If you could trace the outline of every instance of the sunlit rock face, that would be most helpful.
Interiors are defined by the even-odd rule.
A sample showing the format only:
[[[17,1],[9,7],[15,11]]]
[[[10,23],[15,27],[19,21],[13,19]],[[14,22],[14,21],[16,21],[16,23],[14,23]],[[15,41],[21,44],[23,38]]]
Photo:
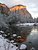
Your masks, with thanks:
[[[9,10],[9,9],[5,4],[1,4],[0,2],[0,12],[6,14],[8,14]]]
[[[20,10],[27,7],[22,5],[17,5],[12,7],[11,6],[10,11],[13,11]]]
[[[21,5],[17,5],[10,8],[11,13],[12,11],[15,17],[16,15],[16,19],[20,20],[18,22],[18,23],[22,22],[21,23],[29,22],[33,22],[33,19],[30,13],[27,11],[26,6]]]

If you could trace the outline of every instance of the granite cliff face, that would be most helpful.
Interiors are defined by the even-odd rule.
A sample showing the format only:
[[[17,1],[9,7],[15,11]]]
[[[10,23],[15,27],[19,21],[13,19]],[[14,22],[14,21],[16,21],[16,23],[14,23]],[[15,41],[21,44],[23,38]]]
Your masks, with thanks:
[[[30,23],[30,22],[33,22],[33,19],[30,13],[27,11],[26,6],[23,5],[15,5],[15,6],[13,6],[13,7],[9,8],[5,4],[2,4],[0,3],[0,12],[7,15],[10,15],[8,17],[12,19],[12,18],[15,18],[16,19],[16,23]],[[10,17],[9,17],[10,16]],[[12,17],[12,18],[11,17]],[[9,19],[10,20],[10,19]],[[15,20],[14,21],[15,21]]]
[[[11,6],[10,10],[12,13],[16,18],[18,22],[16,23],[21,23],[30,22],[28,23],[33,22],[33,19],[30,13],[27,11],[26,6],[21,5],[17,5],[12,7]]]
[[[7,27],[5,28],[9,27],[10,24],[12,28],[13,27],[12,24],[24,23],[28,23],[33,22],[33,19],[30,13],[27,11],[26,6],[21,5],[17,5],[10,8],[8,8],[5,4],[1,4],[0,2],[0,27],[2,28],[3,27]],[[9,14],[7,13],[10,12]],[[8,15],[7,16],[7,14],[8,14]]]

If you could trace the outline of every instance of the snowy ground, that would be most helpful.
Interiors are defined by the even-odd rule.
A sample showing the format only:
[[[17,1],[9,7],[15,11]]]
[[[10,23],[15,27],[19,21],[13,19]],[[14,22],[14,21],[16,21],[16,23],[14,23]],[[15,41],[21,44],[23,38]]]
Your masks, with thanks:
[[[3,38],[1,34],[0,37],[0,50],[19,50],[18,47],[17,48],[15,44],[17,43],[13,43],[13,44],[6,42],[9,40],[5,39],[4,40],[4,36]],[[25,44],[21,44],[20,49],[24,49],[23,48],[25,49],[27,46]]]

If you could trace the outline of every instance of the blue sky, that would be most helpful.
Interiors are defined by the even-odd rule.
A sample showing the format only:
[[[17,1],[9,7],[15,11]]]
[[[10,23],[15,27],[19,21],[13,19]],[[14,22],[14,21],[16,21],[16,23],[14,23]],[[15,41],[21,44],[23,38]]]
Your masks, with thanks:
[[[34,17],[37,18],[38,16],[38,0],[0,0],[1,3],[5,3],[8,7],[11,7],[15,5],[21,4],[27,6],[27,9],[31,14],[34,19]]]

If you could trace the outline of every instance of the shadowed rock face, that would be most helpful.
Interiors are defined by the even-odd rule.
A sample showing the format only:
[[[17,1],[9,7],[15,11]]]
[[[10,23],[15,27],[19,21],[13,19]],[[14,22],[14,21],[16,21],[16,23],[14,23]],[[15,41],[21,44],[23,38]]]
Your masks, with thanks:
[[[3,13],[8,14],[9,10],[9,9],[5,4],[1,4],[0,2],[0,12]]]

